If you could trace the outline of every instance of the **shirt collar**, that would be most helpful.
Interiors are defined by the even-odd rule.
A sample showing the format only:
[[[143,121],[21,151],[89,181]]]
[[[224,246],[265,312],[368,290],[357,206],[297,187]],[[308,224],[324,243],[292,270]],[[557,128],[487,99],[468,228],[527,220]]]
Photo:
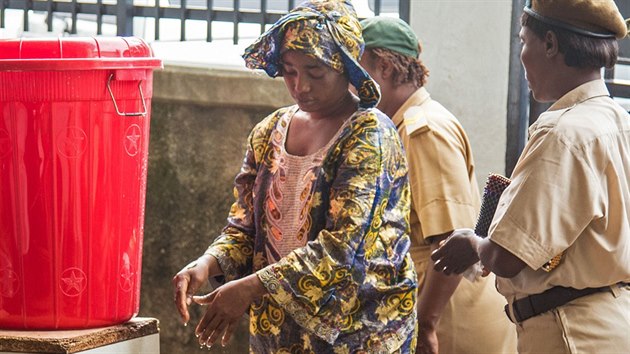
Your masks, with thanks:
[[[403,123],[404,119],[404,113],[412,106],[417,106],[422,104],[430,98],[430,94],[428,92],[424,87],[421,87],[413,93],[397,111],[392,118],[393,122],[397,128]]]
[[[610,95],[605,83],[602,79],[597,79],[585,83],[568,92],[553,104],[548,110],[549,111],[560,110],[569,108],[594,97],[606,96]]]

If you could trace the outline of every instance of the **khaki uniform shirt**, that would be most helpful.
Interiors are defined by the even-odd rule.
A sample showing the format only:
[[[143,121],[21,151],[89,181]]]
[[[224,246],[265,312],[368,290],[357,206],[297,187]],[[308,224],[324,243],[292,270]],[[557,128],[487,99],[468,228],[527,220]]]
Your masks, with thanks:
[[[409,181],[411,186],[412,208],[410,219],[412,238],[412,256],[421,255],[428,258],[429,245],[425,238],[445,233],[457,228],[472,228],[475,224],[480,203],[480,197],[477,183],[474,173],[474,163],[471,148],[465,132],[455,117],[440,104],[432,99],[425,88],[420,88],[401,106],[392,119],[397,128],[405,148],[409,167]]]
[[[474,164],[470,144],[464,130],[454,116],[440,104],[432,100],[425,88],[419,88],[392,117],[404,145],[408,162],[412,207],[410,219],[411,229],[411,253],[418,275],[419,288],[423,286],[427,267],[430,262],[430,247],[426,237],[442,234],[457,228],[474,228],[480,204],[480,195],[474,172]],[[503,311],[505,301],[495,288],[493,275],[474,283],[462,280],[442,313],[437,332],[441,354],[494,353],[516,353],[516,332]]]
[[[530,138],[513,172],[511,184],[502,195],[489,231],[492,240],[529,265],[512,279],[498,278],[498,289],[509,301],[543,291],[554,286],[563,286],[576,288],[599,287],[630,280],[630,115],[610,98],[603,80],[596,80],[581,85],[561,98],[529,128]],[[564,255],[557,268],[547,272],[541,268],[546,262],[564,251]]]

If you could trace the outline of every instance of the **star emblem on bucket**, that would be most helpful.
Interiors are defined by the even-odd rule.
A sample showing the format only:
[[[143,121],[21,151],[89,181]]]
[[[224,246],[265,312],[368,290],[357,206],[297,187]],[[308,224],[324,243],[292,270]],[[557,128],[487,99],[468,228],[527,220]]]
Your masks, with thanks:
[[[124,143],[125,149],[129,156],[133,156],[137,155],[140,149],[140,138],[142,137],[140,128],[137,124],[133,124],[127,128],[126,134],[126,138]]]
[[[62,273],[61,278],[60,286],[63,293],[68,296],[72,297],[77,296],[82,293],[85,288],[87,282],[87,278],[82,270],[78,268],[68,268]]]
[[[77,127],[68,127],[67,129],[59,134],[57,140],[57,147],[59,152],[64,156],[71,158],[77,157],[82,154],[85,150],[87,146],[87,135],[81,128]]]
[[[120,282],[120,286],[123,291],[127,292],[131,290],[132,288],[133,282],[133,278],[136,272],[132,272],[129,266],[124,266],[122,269],[120,276],[121,276]]]

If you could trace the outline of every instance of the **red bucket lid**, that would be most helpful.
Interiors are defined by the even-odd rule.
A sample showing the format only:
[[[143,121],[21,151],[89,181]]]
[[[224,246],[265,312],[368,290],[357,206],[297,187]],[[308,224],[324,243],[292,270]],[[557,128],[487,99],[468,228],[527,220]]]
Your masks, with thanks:
[[[162,67],[162,60],[153,57],[153,51],[146,42],[136,37],[60,37],[58,38],[28,38],[0,40],[0,71],[84,70],[103,69],[135,69],[140,68],[153,69]]]

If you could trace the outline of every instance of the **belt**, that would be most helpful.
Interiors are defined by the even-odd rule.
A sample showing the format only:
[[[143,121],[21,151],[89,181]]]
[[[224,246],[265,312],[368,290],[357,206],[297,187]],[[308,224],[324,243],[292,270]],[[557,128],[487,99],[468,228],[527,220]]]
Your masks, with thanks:
[[[605,292],[610,290],[611,286],[607,286],[596,288],[575,289],[566,287],[557,286],[547,290],[542,293],[528,296],[515,301],[511,304],[512,310],[512,316],[510,316],[509,303],[505,307],[505,311],[508,317],[512,322],[519,323],[548,311],[552,310],[580,297],[600,292]],[[629,284],[620,282],[612,286],[625,286]]]

